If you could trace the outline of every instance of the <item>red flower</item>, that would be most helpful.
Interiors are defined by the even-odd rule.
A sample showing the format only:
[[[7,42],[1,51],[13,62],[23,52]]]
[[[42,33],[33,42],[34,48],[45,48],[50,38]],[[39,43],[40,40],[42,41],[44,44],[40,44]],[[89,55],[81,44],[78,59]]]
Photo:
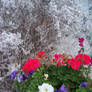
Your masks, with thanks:
[[[56,65],[58,66],[65,65],[63,61],[59,61],[59,63],[58,61]]]
[[[36,55],[39,59],[40,58],[44,55],[45,55],[45,52],[43,51],[38,52]]]
[[[80,54],[82,53],[78,54],[75,58],[76,61],[80,61],[81,65],[83,62],[84,65],[88,65],[89,64],[91,59],[88,55],[84,54]]]
[[[56,61],[60,60],[61,56],[61,54],[55,54],[54,57],[55,57],[55,61]]]
[[[70,88],[70,85],[67,85],[67,88]]]
[[[72,61],[72,65],[71,68],[75,70],[78,70],[79,69],[81,64],[80,61],[76,62],[75,60],[73,63]]]
[[[62,65],[61,64],[60,60],[59,63],[58,61],[56,65],[58,66]]]
[[[58,63],[55,65],[59,66],[64,65],[64,62],[60,60],[63,59],[64,56],[60,55],[62,54],[55,54],[54,56],[55,58],[51,61]]]
[[[72,59],[67,59],[67,63],[69,68],[71,67],[72,69],[77,70],[79,69],[81,65],[80,61],[76,61],[75,58],[70,58]]]
[[[31,71],[34,70],[35,71],[39,66],[39,61],[35,58],[36,59],[31,59],[26,62],[23,66],[22,69],[24,73],[25,71],[26,75]]]
[[[70,58],[72,59],[67,59],[67,62],[69,69],[70,67],[75,60],[74,58]]]

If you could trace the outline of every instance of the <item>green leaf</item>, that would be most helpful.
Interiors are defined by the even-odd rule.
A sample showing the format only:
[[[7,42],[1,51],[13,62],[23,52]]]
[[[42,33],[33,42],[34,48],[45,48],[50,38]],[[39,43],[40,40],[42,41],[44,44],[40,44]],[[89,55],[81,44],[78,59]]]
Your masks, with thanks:
[[[75,91],[77,92],[88,92],[86,88],[82,87],[80,87],[80,88]]]

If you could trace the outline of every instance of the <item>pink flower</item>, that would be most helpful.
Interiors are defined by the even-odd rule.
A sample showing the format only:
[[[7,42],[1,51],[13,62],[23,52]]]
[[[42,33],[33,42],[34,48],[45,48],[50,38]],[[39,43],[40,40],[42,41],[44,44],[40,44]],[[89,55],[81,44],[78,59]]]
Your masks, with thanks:
[[[79,38],[79,46],[83,47],[84,38]]]
[[[84,38],[79,38],[79,42],[82,43],[84,40]]]

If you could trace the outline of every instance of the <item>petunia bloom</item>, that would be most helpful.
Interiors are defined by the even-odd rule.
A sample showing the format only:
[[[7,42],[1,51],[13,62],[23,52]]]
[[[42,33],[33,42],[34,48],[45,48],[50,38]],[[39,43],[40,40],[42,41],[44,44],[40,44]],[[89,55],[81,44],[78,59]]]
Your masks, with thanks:
[[[54,88],[52,87],[53,86],[46,83],[44,83],[40,86],[38,86],[39,92],[54,92]]]
[[[64,84],[60,87],[60,89],[59,90],[55,90],[55,92],[68,92],[68,88],[66,88]]]
[[[86,87],[88,84],[88,82],[83,82],[79,85],[82,87]]]
[[[28,75],[29,77],[33,75],[34,71],[32,71],[28,73]]]
[[[21,82],[27,79],[27,78],[24,74],[22,75],[17,78],[18,82]]]
[[[9,78],[12,79],[14,79],[16,75],[18,72],[19,71],[16,71],[12,72],[12,74],[10,74]]]

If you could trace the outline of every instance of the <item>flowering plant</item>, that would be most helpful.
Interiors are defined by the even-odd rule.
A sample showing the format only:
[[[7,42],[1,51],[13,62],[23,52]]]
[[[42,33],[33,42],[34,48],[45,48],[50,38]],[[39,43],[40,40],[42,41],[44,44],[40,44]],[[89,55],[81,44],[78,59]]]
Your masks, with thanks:
[[[74,58],[72,55],[62,54],[54,54],[54,56],[52,60],[50,58],[44,51],[41,51],[36,54],[35,57],[30,59],[31,60],[26,61],[22,67],[22,72],[20,73],[19,71],[15,71],[10,75],[10,79],[15,79],[14,82],[14,89],[18,92],[92,92],[92,89],[89,87],[92,86],[91,80],[92,81],[89,77],[90,68],[92,64],[92,58],[88,56],[88,55],[84,53],[84,48],[83,44],[84,38],[79,38],[79,45],[81,48],[78,52],[78,53]]]

